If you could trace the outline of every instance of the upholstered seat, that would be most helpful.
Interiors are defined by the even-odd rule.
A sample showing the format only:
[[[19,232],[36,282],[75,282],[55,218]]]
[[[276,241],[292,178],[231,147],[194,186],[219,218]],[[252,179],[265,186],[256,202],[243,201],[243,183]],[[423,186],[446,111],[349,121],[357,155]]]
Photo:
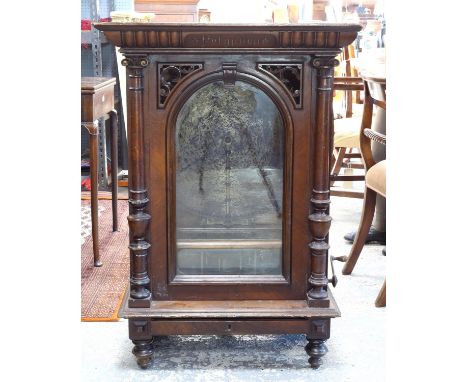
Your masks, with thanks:
[[[346,118],[336,119],[334,122],[334,147],[359,148],[359,140],[361,117],[354,117],[350,118]]]
[[[370,188],[378,193],[384,197],[386,197],[386,160],[382,160],[370,168],[367,172],[365,176],[366,186]]]
[[[350,187],[350,182],[359,181],[364,181],[364,175],[354,175],[352,169],[364,169],[359,147],[359,135],[362,118],[363,108],[356,102],[359,98],[359,93],[364,89],[361,78],[357,76],[357,72],[352,74],[349,62],[350,52],[344,50],[341,58],[342,66],[342,72],[338,71],[334,81],[333,88],[337,99],[334,103],[333,113],[334,117],[333,126],[334,132],[333,153],[330,166],[330,194],[334,196],[341,196],[357,198],[363,198],[363,192]],[[335,181],[342,181],[342,186],[336,186]],[[340,174],[343,167],[347,170],[344,174]],[[342,105],[337,105],[339,100]]]

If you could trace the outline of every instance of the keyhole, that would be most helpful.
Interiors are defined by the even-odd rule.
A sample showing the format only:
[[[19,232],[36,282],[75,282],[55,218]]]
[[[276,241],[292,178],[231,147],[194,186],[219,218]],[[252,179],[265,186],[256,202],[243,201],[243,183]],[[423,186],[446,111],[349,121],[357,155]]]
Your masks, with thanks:
[[[227,326],[227,330],[230,331],[231,331],[231,324],[228,324]]]

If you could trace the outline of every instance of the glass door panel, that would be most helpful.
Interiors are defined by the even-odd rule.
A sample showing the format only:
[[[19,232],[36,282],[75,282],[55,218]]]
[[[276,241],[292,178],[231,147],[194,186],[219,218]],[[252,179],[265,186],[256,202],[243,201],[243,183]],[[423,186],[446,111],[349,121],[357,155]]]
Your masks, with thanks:
[[[249,84],[237,81],[234,86],[226,86],[220,81],[206,85],[194,93],[182,107],[176,123],[176,275],[282,275],[283,229],[284,127],[280,113],[273,101],[261,90]]]

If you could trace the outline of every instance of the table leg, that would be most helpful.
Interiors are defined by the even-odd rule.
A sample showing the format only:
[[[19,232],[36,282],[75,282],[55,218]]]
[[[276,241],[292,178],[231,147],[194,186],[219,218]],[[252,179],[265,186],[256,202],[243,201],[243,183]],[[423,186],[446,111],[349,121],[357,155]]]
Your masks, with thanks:
[[[118,230],[117,202],[118,198],[118,134],[117,113],[115,109],[110,112],[110,121],[111,143],[111,160],[112,182],[112,207],[113,229],[114,232]]]
[[[91,188],[91,206],[92,228],[93,246],[94,262],[94,266],[98,267],[102,266],[99,250],[98,215],[98,163],[99,159],[98,154],[98,133],[99,135],[98,121],[93,122],[93,130],[87,129],[90,133],[90,164],[91,172],[90,170]]]

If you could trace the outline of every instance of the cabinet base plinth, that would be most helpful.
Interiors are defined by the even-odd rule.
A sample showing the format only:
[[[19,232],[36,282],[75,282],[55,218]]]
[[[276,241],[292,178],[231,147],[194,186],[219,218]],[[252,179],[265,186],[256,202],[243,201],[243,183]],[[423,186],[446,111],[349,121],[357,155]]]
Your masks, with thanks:
[[[307,338],[306,352],[309,356],[309,362],[312,368],[318,368],[321,363],[321,359],[327,352],[324,342],[330,337],[330,319],[341,315],[331,293],[328,307],[309,307],[307,300],[253,300],[231,301],[151,301],[151,308],[128,308],[128,298],[121,309],[120,316],[129,319],[129,336],[135,345],[133,352],[140,367],[146,368],[151,364],[153,357],[153,337],[172,335],[238,335],[291,334],[305,334]]]

